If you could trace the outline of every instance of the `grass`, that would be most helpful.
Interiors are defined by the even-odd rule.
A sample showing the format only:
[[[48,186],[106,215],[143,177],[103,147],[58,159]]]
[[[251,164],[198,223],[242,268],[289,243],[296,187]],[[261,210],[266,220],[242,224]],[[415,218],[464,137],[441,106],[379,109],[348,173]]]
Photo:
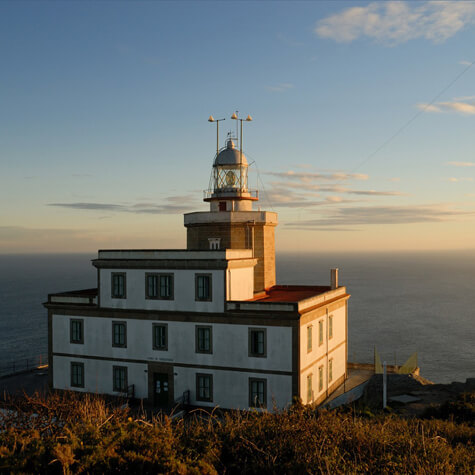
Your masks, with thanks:
[[[0,473],[7,473],[245,473],[409,473],[426,474],[473,473],[475,465],[474,435],[474,421],[462,422],[440,419],[403,419],[393,415],[363,415],[353,409],[338,411],[315,411],[297,404],[287,411],[265,412],[212,412],[196,411],[184,420],[173,421],[164,415],[150,418],[113,404],[101,397],[71,393],[54,393],[46,397],[26,397],[9,403],[10,411],[4,411],[0,418]],[[454,419],[448,414],[436,415]]]

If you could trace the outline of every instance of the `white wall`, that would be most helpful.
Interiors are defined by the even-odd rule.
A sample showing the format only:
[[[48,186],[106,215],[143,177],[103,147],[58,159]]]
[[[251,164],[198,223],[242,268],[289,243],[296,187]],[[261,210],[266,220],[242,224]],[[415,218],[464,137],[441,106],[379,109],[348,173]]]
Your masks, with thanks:
[[[283,408],[291,403],[292,399],[292,376],[244,372],[213,370],[201,370],[179,367],[175,367],[175,397],[179,397],[185,390],[190,390],[190,400],[191,404],[212,407],[217,405],[224,408],[230,408],[245,409],[249,408],[249,378],[267,379],[267,400],[266,404],[268,409],[272,409],[274,402],[278,408]],[[196,401],[196,373],[211,374],[213,377],[213,402],[208,402]]]
[[[53,352],[69,354],[116,358],[182,363],[268,370],[292,371],[292,332],[290,327],[270,327],[229,324],[204,324],[212,327],[213,354],[195,353],[195,328],[198,324],[187,322],[157,321],[132,319],[119,319],[127,323],[127,348],[112,347],[112,318],[90,317],[80,317],[53,315],[52,319],[53,331]],[[266,328],[267,342],[267,357],[248,357],[248,334],[249,328]],[[153,350],[152,333],[153,323],[166,323],[168,327],[168,351]],[[84,323],[84,344],[70,344],[70,319],[81,318]]]
[[[100,306],[110,308],[135,309],[181,311],[214,312],[222,312],[224,308],[225,295],[224,270],[211,270],[207,269],[197,270],[186,270],[152,269],[148,270],[138,269],[100,269]],[[145,273],[174,273],[174,300],[145,299]],[[212,274],[212,301],[201,302],[195,300],[195,275],[201,273]],[[111,299],[111,272],[126,272],[126,299]]]
[[[254,267],[246,267],[244,268],[233,268],[227,270],[227,300],[247,300],[253,298],[254,294]]]
[[[345,331],[346,321],[345,304],[343,303],[339,309],[328,311],[328,315],[324,311],[323,315],[316,313],[316,316],[309,322],[301,325],[300,330],[300,359],[301,367],[304,368],[327,353],[340,344],[345,340]],[[311,325],[313,328],[313,338],[312,351],[307,353],[307,327]],[[328,316],[333,314],[333,338],[328,339]],[[323,344],[319,346],[319,329],[318,322],[323,320]]]
[[[113,366],[127,366],[128,378],[128,385],[135,384],[135,396],[138,398],[147,398],[148,394],[146,364],[116,362],[81,358],[53,356],[53,388],[102,394],[121,395],[121,393],[113,392]],[[80,362],[84,364],[85,387],[81,388],[71,387],[70,362]]]
[[[300,366],[303,370],[300,375],[300,396],[303,402],[307,404],[307,376],[312,373],[313,401],[317,400],[328,388],[328,359],[333,358],[333,376],[330,385],[334,383],[337,379],[344,375],[346,364],[346,351],[347,341],[345,344],[346,332],[346,309],[345,302],[342,302],[338,308],[331,306],[315,311],[315,317],[300,326]],[[312,349],[309,353],[307,350],[307,328],[312,325]],[[320,392],[318,382],[318,368],[323,365],[323,387]],[[329,339],[329,325],[328,327],[329,316],[333,316],[333,337]],[[319,346],[319,322],[323,321],[323,343]]]
[[[112,394],[112,365],[128,366],[128,385],[134,384],[137,398],[147,398],[147,362],[164,362],[170,364],[188,364],[204,366],[256,369],[267,371],[292,371],[292,331],[290,327],[272,327],[226,324],[204,324],[212,327],[213,354],[195,353],[195,323],[187,322],[158,321],[122,319],[127,325],[127,348],[112,347],[112,318],[52,315],[53,353],[57,353],[76,356],[54,356],[53,367],[53,383],[55,388]],[[267,404],[270,409],[274,400],[278,407],[283,407],[291,402],[292,376],[278,375],[235,370],[196,368],[174,366],[175,380],[174,399],[178,398],[186,390],[190,390],[192,404],[196,403],[196,373],[213,373],[213,403],[198,403],[211,406],[217,405],[228,408],[248,408],[250,377],[267,379]],[[267,357],[249,357],[248,345],[249,328],[265,328]],[[168,327],[168,351],[153,350],[152,323],[166,323]],[[85,389],[70,387],[70,361],[84,362],[85,372]],[[82,319],[84,327],[84,344],[70,344],[70,319]],[[103,358],[120,358],[128,360],[145,360],[145,363],[119,362],[80,357],[80,355]]]

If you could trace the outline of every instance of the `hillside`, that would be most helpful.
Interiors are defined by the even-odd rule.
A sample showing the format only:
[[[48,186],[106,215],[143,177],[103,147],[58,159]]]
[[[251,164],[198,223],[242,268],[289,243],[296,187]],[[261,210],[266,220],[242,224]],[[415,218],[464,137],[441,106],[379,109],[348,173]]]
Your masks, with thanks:
[[[352,409],[336,411],[315,411],[297,404],[291,410],[273,413],[242,412],[206,413],[197,410],[184,420],[173,421],[164,415],[147,418],[145,414],[134,414],[127,408],[122,408],[102,398],[65,393],[51,395],[47,398],[36,397],[11,401],[8,410],[5,406],[0,417],[0,471],[18,473],[287,473],[346,473],[350,472],[387,473],[472,473],[475,466],[474,436],[475,430],[473,422],[475,394],[465,395],[463,399],[432,414],[446,419],[403,419],[391,414],[372,415]]]

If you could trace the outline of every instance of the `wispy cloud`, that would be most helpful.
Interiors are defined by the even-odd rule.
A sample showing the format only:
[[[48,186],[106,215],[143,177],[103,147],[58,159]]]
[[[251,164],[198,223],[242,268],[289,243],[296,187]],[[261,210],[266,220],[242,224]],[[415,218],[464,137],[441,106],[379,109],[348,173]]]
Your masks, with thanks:
[[[448,181],[453,183],[462,182],[472,182],[473,180],[473,178],[471,177],[464,177],[458,178],[454,177],[450,177],[449,179],[448,177]]]
[[[463,61],[459,61],[459,64],[466,66],[468,66],[472,65],[472,62],[471,61],[461,60]]]
[[[415,39],[422,38],[437,43],[443,42],[454,35],[468,25],[475,23],[475,2],[448,2],[430,1],[421,3],[415,2],[387,1],[389,2],[374,2],[362,7],[352,7],[318,21],[315,28],[315,32],[319,37],[331,39],[338,42],[349,42],[365,37],[384,44],[393,45]]]
[[[292,170],[289,170],[284,172],[265,172],[265,174],[279,177],[285,179],[289,180],[300,181],[306,183],[313,181],[320,180],[330,181],[339,180],[344,181],[352,179],[359,180],[366,180],[370,177],[366,174],[341,172],[329,173],[300,172],[296,172]]]
[[[466,115],[475,115],[475,102],[465,102],[454,100],[452,101],[440,102],[433,104],[420,103],[416,105],[416,107],[427,112],[433,112],[437,113],[446,112],[455,112]]]
[[[280,84],[266,86],[266,89],[271,92],[284,92],[294,87],[293,84],[289,83],[278,83]]]
[[[465,162],[453,161],[449,161],[451,162],[447,162],[447,164],[452,166],[459,167],[475,167],[475,162]]]
[[[175,214],[189,211],[195,208],[192,198],[188,196],[171,196],[166,198],[164,203],[152,203],[142,202],[134,204],[122,204],[106,203],[84,202],[62,203],[49,203],[48,206],[53,206],[79,210],[98,211],[106,211],[132,213],[161,214]]]
[[[400,207],[396,206],[350,207],[343,207],[336,209],[332,209],[332,216],[307,220],[290,222],[285,225],[287,226],[300,229],[325,229],[329,227],[333,229],[337,229],[342,226],[345,231],[353,226],[372,225],[408,224],[438,222],[444,222],[460,218],[475,217],[475,211],[463,211],[451,208],[447,205],[433,205],[429,206],[404,206]]]
[[[290,170],[283,172],[267,172],[266,174],[281,179],[270,182],[271,188],[267,190],[266,195],[272,205],[277,208],[283,207],[292,208],[310,208],[331,205],[345,204],[366,201],[363,197],[379,198],[386,197],[403,196],[402,192],[389,190],[358,189],[351,186],[351,181],[364,181],[368,179],[368,175],[356,173],[349,173],[341,171],[329,173],[313,172],[304,172]],[[354,200],[351,195],[359,198]]]

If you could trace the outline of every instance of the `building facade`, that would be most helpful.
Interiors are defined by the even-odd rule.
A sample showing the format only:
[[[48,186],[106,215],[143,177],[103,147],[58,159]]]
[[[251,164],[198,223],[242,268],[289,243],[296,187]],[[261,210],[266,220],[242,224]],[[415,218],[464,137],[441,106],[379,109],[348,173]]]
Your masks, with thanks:
[[[275,228],[278,223],[276,213],[252,210],[252,203],[258,199],[258,192],[247,188],[248,166],[245,156],[228,140],[225,147],[217,152],[213,165],[210,189],[205,191],[205,201],[210,203],[210,211],[185,214],[184,223],[187,230],[187,250],[100,250],[92,263],[97,269],[97,288],[49,295],[45,305],[48,310],[49,352],[49,383],[52,388],[115,395],[131,394],[156,407],[173,407],[184,393],[189,394],[190,405],[227,408],[286,407],[297,397],[305,403],[320,403],[344,381],[347,373],[348,295],[344,286],[339,286],[337,270],[332,270],[330,286],[297,286],[275,285]]]

